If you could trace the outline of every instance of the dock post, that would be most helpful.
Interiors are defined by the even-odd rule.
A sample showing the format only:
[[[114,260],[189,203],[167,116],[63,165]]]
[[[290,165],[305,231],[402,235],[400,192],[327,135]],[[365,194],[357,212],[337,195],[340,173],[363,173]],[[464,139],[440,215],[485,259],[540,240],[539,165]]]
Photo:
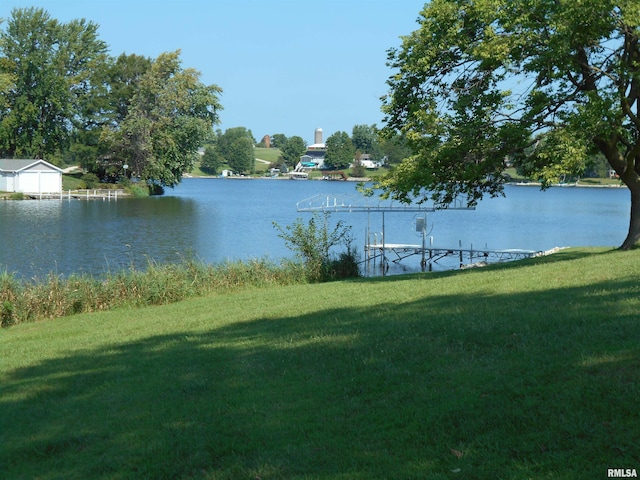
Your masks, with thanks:
[[[382,215],[382,262],[381,266],[383,270],[383,276],[385,276],[385,268],[387,263],[386,260],[385,239],[385,215],[383,210]]]
[[[424,223],[422,226],[422,241],[421,262],[421,269],[423,273],[425,271],[426,263],[425,255],[426,253],[426,215],[425,213],[424,219]]]
[[[433,236],[430,236],[430,240],[429,257],[429,271],[432,271],[433,267]]]

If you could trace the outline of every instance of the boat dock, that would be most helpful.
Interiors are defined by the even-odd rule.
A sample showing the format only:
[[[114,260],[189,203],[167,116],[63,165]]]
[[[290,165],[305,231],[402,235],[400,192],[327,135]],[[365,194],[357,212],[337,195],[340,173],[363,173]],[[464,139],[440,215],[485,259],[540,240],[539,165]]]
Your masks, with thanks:
[[[425,204],[399,204],[391,202],[374,202],[366,198],[355,198],[349,195],[320,194],[297,202],[297,212],[324,212],[365,213],[369,216],[374,213],[381,213],[382,231],[374,234],[368,226],[365,235],[365,263],[367,268],[379,264],[384,273],[392,262],[399,263],[404,259],[417,255],[421,257],[420,264],[423,271],[433,269],[434,264],[445,259],[456,259],[460,268],[468,268],[485,265],[492,262],[508,261],[534,257],[545,254],[541,251],[518,249],[502,249],[476,248],[472,245],[468,248],[464,248],[460,240],[457,247],[442,247],[433,245],[433,237],[429,237],[427,243],[427,214],[444,208]],[[388,243],[385,238],[385,213],[413,213],[416,217],[415,232],[421,234],[422,244]],[[446,206],[446,210],[474,210],[474,206],[470,208],[464,198],[458,198],[451,204]]]
[[[461,241],[457,247],[440,247],[432,245],[386,243],[377,241],[377,234],[373,243],[366,242],[365,247],[366,264],[373,262],[374,266],[379,259],[381,267],[388,268],[389,262],[397,263],[409,257],[417,255],[421,257],[420,264],[423,270],[433,270],[433,264],[443,259],[451,257],[457,260],[461,269],[485,265],[489,263],[516,260],[543,255],[542,251],[519,249],[500,249],[474,248],[472,244],[469,248],[462,247]]]
[[[25,196],[34,199],[42,200],[47,199],[63,199],[96,200],[111,201],[126,196],[124,190],[120,189],[88,189],[86,190],[74,190],[62,191],[59,193],[25,193]]]

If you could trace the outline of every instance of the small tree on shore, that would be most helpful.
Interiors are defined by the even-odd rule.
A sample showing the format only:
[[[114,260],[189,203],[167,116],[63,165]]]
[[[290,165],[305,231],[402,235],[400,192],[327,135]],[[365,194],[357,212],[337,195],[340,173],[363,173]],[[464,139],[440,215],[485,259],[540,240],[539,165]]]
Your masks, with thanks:
[[[339,221],[331,231],[329,225],[329,212],[322,215],[315,213],[306,225],[299,217],[292,225],[287,225],[284,229],[274,222],[274,227],[280,232],[278,236],[284,240],[287,247],[296,253],[297,257],[303,262],[307,271],[308,279],[313,282],[321,282],[339,278],[359,276],[358,264],[355,252],[352,247],[351,227],[345,225],[343,221]],[[346,252],[340,253],[337,259],[332,256],[332,249],[341,245],[346,246]]]

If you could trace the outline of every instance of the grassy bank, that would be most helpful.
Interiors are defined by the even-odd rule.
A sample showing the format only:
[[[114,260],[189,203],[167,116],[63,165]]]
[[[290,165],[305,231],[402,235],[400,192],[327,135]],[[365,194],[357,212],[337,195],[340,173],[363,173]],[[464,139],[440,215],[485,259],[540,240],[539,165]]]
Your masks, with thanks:
[[[640,429],[640,252],[566,250],[549,257],[473,270],[320,284],[253,288],[162,306],[78,315],[51,321],[24,324],[0,331],[1,362],[0,478],[195,479],[378,479],[389,478],[560,479],[607,478],[607,468],[640,468],[637,434]]]

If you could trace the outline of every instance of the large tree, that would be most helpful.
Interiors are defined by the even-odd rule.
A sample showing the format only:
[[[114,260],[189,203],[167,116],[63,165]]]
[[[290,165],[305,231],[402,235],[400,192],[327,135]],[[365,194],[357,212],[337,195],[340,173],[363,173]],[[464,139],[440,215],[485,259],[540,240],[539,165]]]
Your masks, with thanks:
[[[90,109],[89,102],[100,82],[95,82],[95,73],[100,71],[106,59],[106,44],[98,38],[96,24],[82,20],[74,20],[68,23],[60,23],[41,8],[14,9],[4,31],[0,33],[0,74],[4,84],[0,89],[0,152],[4,157],[24,156],[30,158],[40,158],[58,156],[68,147],[72,133]]]
[[[235,127],[227,129],[223,134],[218,134],[216,141],[216,146],[221,156],[228,164],[233,171],[240,173],[253,173],[255,170],[255,154],[254,150],[255,140],[251,131],[244,127]]]
[[[218,112],[221,107],[218,100],[220,88],[214,85],[204,85],[199,80],[199,73],[192,69],[182,69],[179,52],[162,53],[138,78],[129,105],[122,105],[123,118],[105,130],[102,138],[107,154],[105,159],[110,165],[128,166],[130,173],[150,184],[173,186],[180,182],[183,173],[191,169],[197,157],[197,150],[209,140],[213,134],[212,128],[218,121]]]
[[[355,125],[352,130],[351,140],[355,150],[368,154],[374,159],[381,159],[383,155],[378,139],[378,132],[375,125]]]
[[[307,149],[307,145],[303,138],[299,136],[292,136],[286,140],[283,146],[279,147],[281,151],[283,158],[288,165],[295,167],[300,160],[300,157],[304,155]]]
[[[342,130],[331,135],[326,142],[326,153],[324,163],[325,166],[339,169],[344,168],[348,168],[351,163],[354,159],[355,151],[353,144],[348,134]]]
[[[381,183],[387,193],[399,199],[414,197],[446,205],[459,195],[467,196],[469,203],[474,205],[484,194],[497,195],[503,193],[505,159],[509,159],[542,182],[543,187],[553,184],[561,175],[579,173],[591,154],[600,151],[631,192],[630,228],[621,248],[631,248],[640,245],[640,5],[637,0],[537,0],[523,1],[501,0],[433,0],[421,11],[418,30],[403,38],[402,47],[389,51],[389,64],[395,71],[388,81],[391,90],[383,99],[387,135],[402,134],[413,153]]]

